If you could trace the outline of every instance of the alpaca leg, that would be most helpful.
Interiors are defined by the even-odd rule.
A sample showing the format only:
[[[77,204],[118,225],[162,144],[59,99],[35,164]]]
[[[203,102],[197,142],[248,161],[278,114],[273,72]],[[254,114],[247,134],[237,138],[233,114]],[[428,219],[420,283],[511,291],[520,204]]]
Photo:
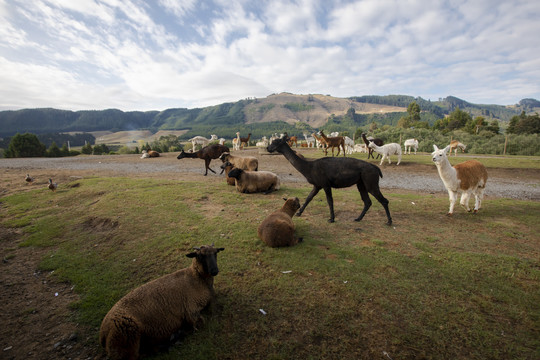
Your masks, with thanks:
[[[402,154],[400,153],[398,153],[398,160],[396,165],[399,165],[401,161]]]
[[[392,218],[389,209],[389,202],[383,195],[380,191],[378,184],[373,186],[368,186],[367,192],[368,192],[374,196],[384,208],[387,218],[387,223],[385,223],[389,226],[392,225]],[[369,200],[369,195],[366,193],[365,195],[371,203],[371,200]]]
[[[483,199],[483,195],[484,189],[482,188],[478,188],[475,194],[475,203],[474,212],[476,213],[481,208],[481,204]]]
[[[450,205],[449,210],[447,215],[450,216],[452,216],[454,209],[455,203],[457,199],[458,194],[459,193],[448,190],[449,195]]]
[[[468,191],[464,191],[461,196],[460,204],[466,211],[470,212],[471,210],[469,206],[470,193]]]
[[[386,155],[383,155],[383,156],[379,165],[382,166],[383,162],[384,162]]]
[[[330,212],[330,219],[327,221],[331,223],[335,222],[335,217],[333,204],[333,200],[331,187],[327,187],[329,188],[324,188],[325,194],[326,192],[326,197]]]
[[[309,203],[313,198],[320,190],[322,188],[316,187],[314,186],[312,190],[306,199],[304,203],[300,209],[298,211],[296,215],[298,216],[302,216],[301,215]]]
[[[210,159],[205,159],[205,165],[206,171],[204,175],[206,176],[208,172],[208,170],[209,170],[214,173],[216,172],[210,168],[209,165],[211,161]]]
[[[372,202],[366,189],[364,184],[361,180],[358,184],[357,182],[357,188],[361,196],[362,200],[364,204],[364,207],[361,213],[354,221],[361,221],[365,215],[372,204]]]

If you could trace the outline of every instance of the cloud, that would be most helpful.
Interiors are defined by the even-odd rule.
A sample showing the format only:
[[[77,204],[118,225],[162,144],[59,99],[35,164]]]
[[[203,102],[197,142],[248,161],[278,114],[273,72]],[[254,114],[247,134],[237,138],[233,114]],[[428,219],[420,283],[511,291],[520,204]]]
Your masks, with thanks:
[[[214,0],[209,2],[160,0],[156,3],[122,0],[36,0],[30,3],[18,0],[0,0],[0,57],[5,67],[0,68],[2,83],[17,92],[4,91],[1,107],[6,108],[73,105],[75,109],[113,107],[124,109],[154,109],[158,106],[204,106],[282,91],[330,94],[341,97],[370,94],[403,94],[433,98],[455,95],[472,102],[511,104],[525,97],[540,97],[539,50],[535,44],[540,28],[540,6],[531,1],[457,1],[448,2],[373,0],[330,2],[311,0],[259,2]]]

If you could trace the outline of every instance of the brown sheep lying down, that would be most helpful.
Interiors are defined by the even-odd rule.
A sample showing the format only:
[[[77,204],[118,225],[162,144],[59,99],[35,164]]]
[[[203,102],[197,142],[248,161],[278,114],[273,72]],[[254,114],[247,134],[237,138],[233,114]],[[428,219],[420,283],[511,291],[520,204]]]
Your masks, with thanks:
[[[228,174],[228,177],[235,178],[236,186],[237,190],[242,193],[248,193],[263,192],[266,194],[279,190],[280,186],[280,181],[277,175],[268,171],[245,171],[234,167]]]
[[[276,247],[293,246],[302,241],[302,239],[295,236],[295,228],[292,217],[300,207],[299,199],[296,196],[295,198],[285,199],[286,201],[282,208],[274,212],[265,218],[258,228],[258,237],[270,247]]]
[[[169,341],[172,335],[176,335],[181,330],[186,330],[194,327],[200,317],[200,312],[211,303],[214,295],[213,283],[214,277],[218,274],[217,253],[224,250],[211,245],[198,248],[185,256],[193,259],[190,267],[182,269],[154,280],[134,289],[118,301],[111,309],[102,321],[99,335],[101,344],[111,359],[138,359],[141,348],[154,348]]]

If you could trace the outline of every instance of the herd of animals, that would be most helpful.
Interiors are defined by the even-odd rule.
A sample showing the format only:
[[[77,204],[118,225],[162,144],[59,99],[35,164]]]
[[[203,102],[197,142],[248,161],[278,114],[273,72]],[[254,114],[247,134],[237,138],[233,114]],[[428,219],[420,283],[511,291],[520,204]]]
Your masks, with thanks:
[[[190,266],[147,283],[129,292],[112,307],[103,320],[100,329],[99,340],[110,359],[138,359],[143,349],[157,350],[161,345],[173,342],[185,331],[196,326],[202,310],[211,305],[214,293],[213,280],[218,273],[217,256],[225,248],[215,248],[213,244],[198,247],[186,255],[192,262]],[[330,214],[329,222],[335,222],[332,188],[344,188],[356,185],[364,205],[363,209],[355,221],[361,221],[372,204],[369,193],[383,206],[387,217],[387,225],[393,224],[388,201],[380,191],[379,182],[383,172],[373,163],[346,156],[345,136],[327,136],[321,131],[313,136],[313,146],[319,141],[326,155],[329,148],[338,148],[337,156],[308,160],[291,147],[298,144],[298,139],[285,134],[265,139],[256,145],[266,148],[269,153],[280,153],[299,171],[313,187],[302,206],[298,198],[285,199],[283,206],[266,217],[258,226],[257,235],[269,247],[294,246],[303,240],[296,235],[292,216],[301,216],[307,206],[322,188],[325,192]],[[232,185],[241,193],[273,192],[280,189],[280,178],[272,172],[260,170],[257,157],[233,155],[222,139],[216,144],[209,144],[218,138],[213,134],[210,139],[199,137],[190,139],[195,150],[197,145],[203,145],[200,150],[189,152],[181,151],[177,158],[199,158],[205,161],[205,176],[209,171],[216,172],[209,167],[211,159],[222,160],[221,171],[226,173],[227,184]],[[470,212],[469,199],[472,194],[475,198],[474,213],[480,209],[488,174],[485,167],[479,161],[471,160],[452,166],[448,160],[448,154],[458,149],[465,150],[465,145],[455,141],[441,150],[435,144],[431,157],[449,194],[450,206],[447,215],[452,216],[457,196],[461,193],[460,205]],[[399,165],[402,153],[400,144],[385,144],[379,139],[369,138],[362,134],[368,156],[375,158],[373,152],[382,156],[381,164],[392,155],[397,155]],[[251,135],[243,139],[238,132],[232,147],[240,151],[248,142]],[[413,149],[415,154],[418,148],[418,140],[408,138],[405,142],[405,151]],[[160,153],[148,151],[142,157],[157,157]],[[49,180],[49,189],[56,191],[57,184]],[[34,179],[27,173],[26,180],[30,184]],[[341,149],[344,157],[339,157]],[[310,139],[306,136],[306,144]]]

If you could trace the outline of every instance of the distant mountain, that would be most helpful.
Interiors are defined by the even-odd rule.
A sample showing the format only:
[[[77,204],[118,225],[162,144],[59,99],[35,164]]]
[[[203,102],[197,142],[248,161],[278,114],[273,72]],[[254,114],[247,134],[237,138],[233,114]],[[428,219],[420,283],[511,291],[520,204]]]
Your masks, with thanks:
[[[422,109],[422,117],[431,123],[435,120],[443,117],[458,107],[474,116],[484,116],[488,120],[492,118],[504,122],[524,111],[528,113],[540,110],[540,101],[533,99],[523,99],[518,104],[510,106],[473,104],[453,96],[433,101],[405,95],[365,96],[341,98],[318,94],[298,95],[287,93],[271,94],[265,98],[253,98],[202,108],[189,109],[181,108],[142,112],[138,111],[125,112],[115,109],[88,111],[70,111],[47,108],[10,111],[0,111],[0,136],[11,136],[16,133],[30,132],[38,134],[60,132],[82,132],[136,130],[146,129],[155,132],[159,130],[196,130],[206,133],[216,129],[225,129],[233,135],[239,129],[248,130],[263,127],[268,131],[273,128],[312,129],[323,127],[330,122],[337,125],[341,118],[354,112],[347,126],[362,126],[372,122],[395,125],[412,101],[416,101]]]

